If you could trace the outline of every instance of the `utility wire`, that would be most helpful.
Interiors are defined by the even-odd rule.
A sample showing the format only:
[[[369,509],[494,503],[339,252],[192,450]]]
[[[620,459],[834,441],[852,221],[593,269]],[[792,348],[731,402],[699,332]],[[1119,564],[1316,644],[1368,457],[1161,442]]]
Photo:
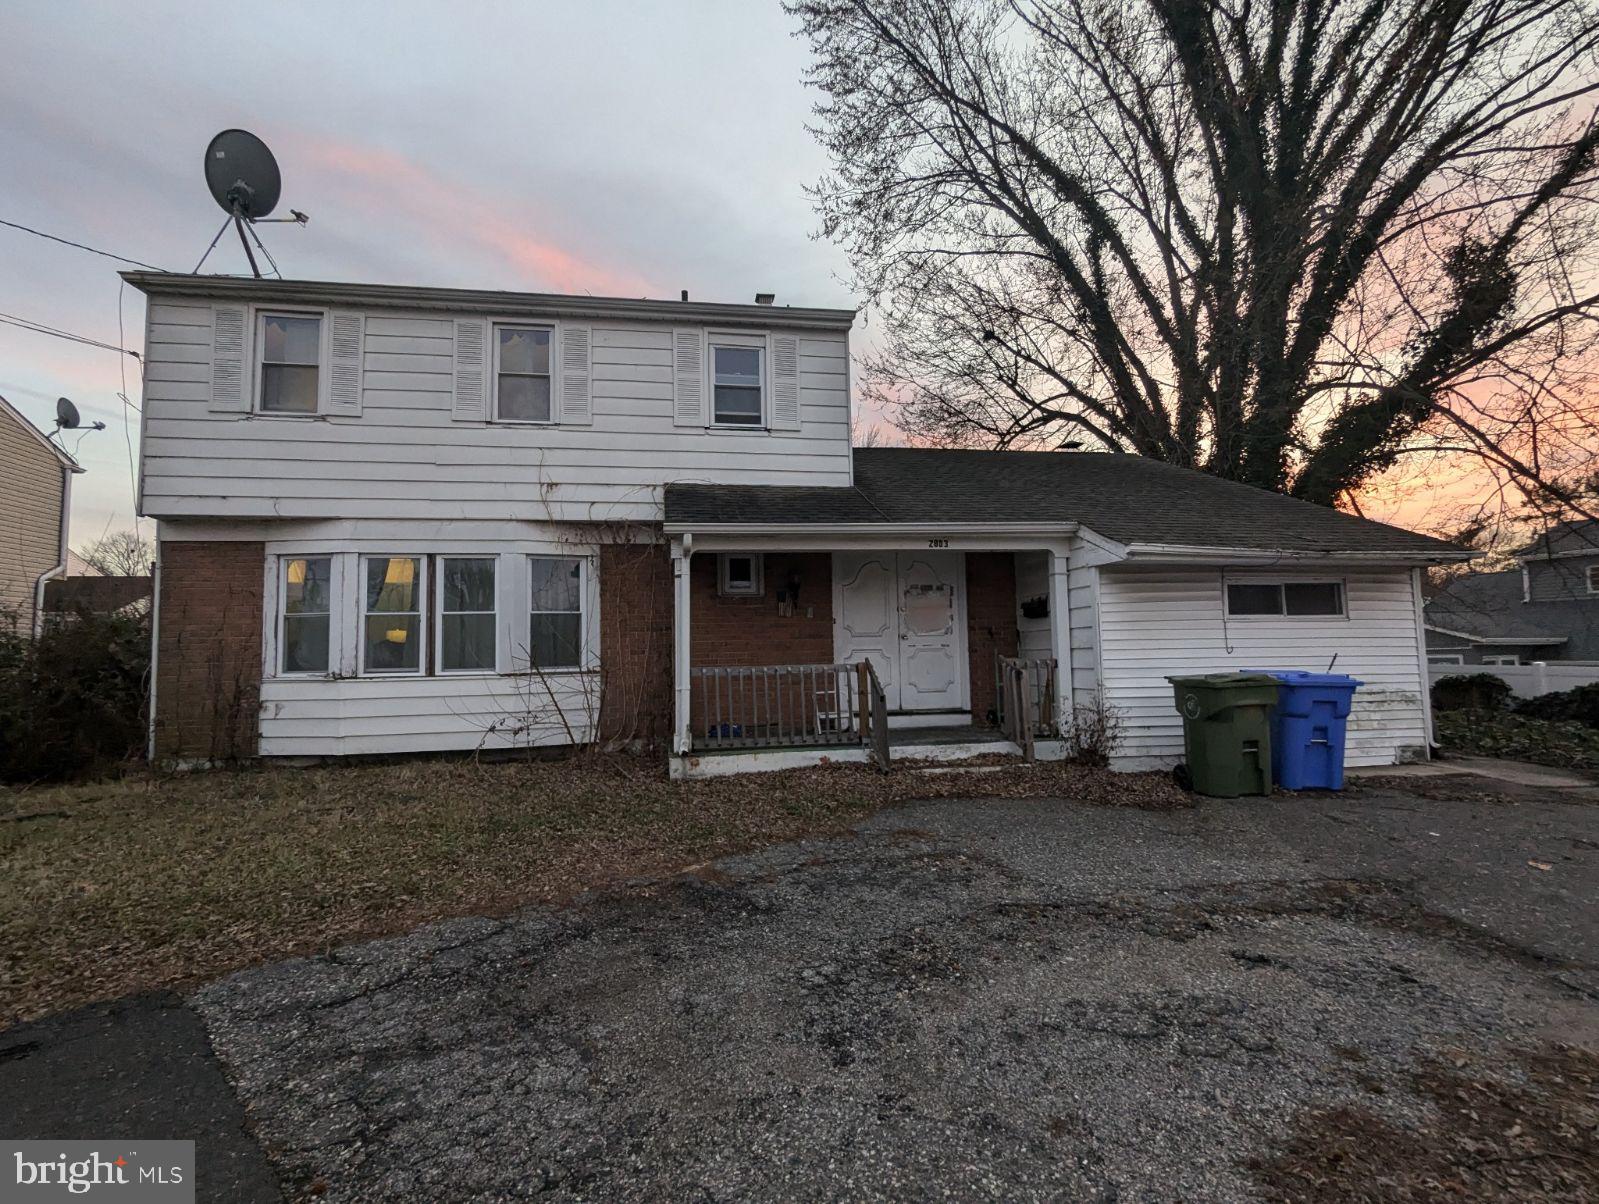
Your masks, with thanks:
[[[168,270],[145,262],[119,255],[32,228],[4,219],[0,219],[0,224],[35,236],[118,261],[160,272]]]
[[[82,344],[120,353],[138,359],[142,358],[138,352],[86,336],[52,327],[10,314],[0,313],[0,323]]]

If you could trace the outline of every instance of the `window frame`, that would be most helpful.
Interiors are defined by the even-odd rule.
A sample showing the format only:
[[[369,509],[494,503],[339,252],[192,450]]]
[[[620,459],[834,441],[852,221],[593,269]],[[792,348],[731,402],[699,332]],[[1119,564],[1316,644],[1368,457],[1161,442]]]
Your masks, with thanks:
[[[1429,666],[1435,665],[1449,667],[1464,665],[1464,657],[1462,653],[1427,653],[1427,662]]]
[[[718,554],[718,594],[723,597],[744,598],[759,598],[764,596],[764,554],[759,552],[726,552]],[[737,588],[732,584],[729,573],[729,562],[735,558],[749,559],[752,566],[750,588]]]
[[[593,669],[590,625],[592,608],[590,595],[592,567],[588,555],[558,552],[526,552],[522,597],[529,624],[524,630],[525,642],[522,654],[523,666],[527,672],[553,676],[585,673]],[[533,575],[531,565],[534,560],[576,560],[578,567],[578,611],[535,611],[532,607]],[[576,662],[570,665],[543,667],[534,664],[532,621],[534,614],[573,614],[578,614],[578,645]]]
[[[1591,564],[1585,567],[1585,578],[1588,595],[1599,595],[1599,564]]]
[[[1229,621],[1247,622],[1276,621],[1302,622],[1335,621],[1348,622],[1350,611],[1347,584],[1343,578],[1312,577],[1252,578],[1248,577],[1228,577],[1223,580],[1223,616]],[[1340,610],[1335,613],[1313,614],[1290,614],[1287,610],[1286,592],[1284,587],[1289,585],[1330,585],[1336,587]],[[1277,588],[1281,608],[1278,612],[1263,614],[1246,614],[1233,612],[1231,590],[1233,585],[1258,586],[1273,586]]]
[[[560,344],[560,324],[552,320],[500,318],[489,320],[489,394],[490,424],[526,427],[545,427],[558,425],[560,413],[557,385],[557,369]],[[549,353],[550,417],[544,420],[501,417],[500,412],[500,331],[507,328],[548,330],[550,336]],[[536,378],[538,374],[512,373],[512,375]]]
[[[1499,654],[1484,654],[1481,659],[1481,664],[1486,667],[1522,667],[1519,653],[1501,653]]]
[[[382,679],[432,676],[434,667],[429,662],[431,631],[429,602],[431,585],[429,569],[430,555],[426,553],[397,551],[393,552],[361,552],[357,553],[356,608],[356,663],[358,676]],[[368,643],[366,633],[367,619],[375,614],[413,615],[418,616],[418,666],[414,669],[371,669],[367,663]],[[415,612],[368,612],[366,602],[367,562],[378,559],[408,559],[417,562],[420,579],[415,590],[418,608]]]
[[[339,631],[335,621],[340,612],[340,572],[338,555],[332,552],[304,553],[277,553],[275,570],[276,584],[276,613],[273,625],[273,677],[292,679],[321,679],[336,676],[339,649],[338,640]],[[325,613],[328,621],[327,665],[321,670],[288,670],[285,665],[287,619],[291,617],[287,610],[288,564],[297,560],[309,561],[322,559],[329,561],[328,582],[328,609]]]
[[[446,677],[483,677],[499,675],[501,659],[501,628],[499,614],[501,575],[501,556],[497,553],[440,553],[430,556],[436,563],[435,580],[432,584],[431,606],[434,619],[432,647],[433,662],[431,676]],[[494,620],[494,665],[488,668],[449,669],[445,667],[443,642],[444,618],[446,614],[491,614]],[[491,593],[494,608],[490,611],[446,611],[444,606],[445,562],[453,560],[486,560],[492,562],[494,578]],[[363,614],[363,649],[364,645],[364,618]],[[380,676],[391,675],[383,672]]]
[[[767,336],[733,332],[706,331],[705,340],[707,427],[720,431],[767,432],[770,428],[771,404],[770,355]],[[716,399],[716,352],[723,348],[731,350],[751,350],[757,352],[760,408],[757,421],[752,423],[718,421]]]
[[[256,416],[274,419],[306,420],[323,417],[327,415],[330,375],[331,310],[317,307],[258,305],[251,308],[250,345],[248,354],[251,367],[251,413]],[[319,320],[316,407],[315,411],[303,412],[264,409],[262,405],[264,389],[263,373],[265,344],[264,323],[269,317],[313,317]]]

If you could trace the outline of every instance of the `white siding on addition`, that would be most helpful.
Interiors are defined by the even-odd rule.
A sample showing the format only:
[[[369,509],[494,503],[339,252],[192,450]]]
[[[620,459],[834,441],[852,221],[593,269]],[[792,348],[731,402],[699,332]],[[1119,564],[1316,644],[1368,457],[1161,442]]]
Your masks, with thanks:
[[[1098,569],[1101,674],[1106,700],[1121,712],[1124,737],[1117,768],[1143,768],[1176,764],[1183,754],[1182,726],[1167,676],[1247,669],[1297,669],[1325,671],[1336,654],[1334,670],[1361,679],[1349,721],[1346,763],[1353,766],[1391,764],[1410,757],[1427,743],[1416,616],[1409,569],[1300,572],[1176,567]],[[1348,615],[1343,618],[1226,618],[1223,604],[1224,580],[1279,580],[1309,577],[1344,581]]]
[[[676,480],[733,484],[842,486],[851,484],[848,345],[845,332],[782,332],[777,310],[771,337],[797,347],[798,416],[793,429],[731,430],[685,426],[674,367],[674,328],[670,323],[626,320],[584,322],[590,344],[564,343],[560,393],[574,420],[537,426],[485,423],[493,383],[467,371],[469,396],[463,406],[456,314],[369,309],[362,314],[359,403],[345,398],[337,411],[314,416],[263,415],[237,399],[254,391],[254,366],[246,360],[240,385],[231,376],[236,347],[221,348],[228,406],[218,410],[213,389],[213,305],[162,298],[150,303],[147,329],[142,503],[145,513],[156,517],[501,519],[531,521],[660,520],[663,486]],[[588,353],[587,381],[580,369],[580,350]]]

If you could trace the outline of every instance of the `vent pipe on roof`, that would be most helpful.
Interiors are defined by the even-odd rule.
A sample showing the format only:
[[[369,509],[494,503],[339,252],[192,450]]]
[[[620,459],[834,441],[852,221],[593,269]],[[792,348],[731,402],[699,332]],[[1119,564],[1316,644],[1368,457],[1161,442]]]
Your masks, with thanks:
[[[689,301],[689,291],[686,289],[681,290],[680,299],[683,303]]]

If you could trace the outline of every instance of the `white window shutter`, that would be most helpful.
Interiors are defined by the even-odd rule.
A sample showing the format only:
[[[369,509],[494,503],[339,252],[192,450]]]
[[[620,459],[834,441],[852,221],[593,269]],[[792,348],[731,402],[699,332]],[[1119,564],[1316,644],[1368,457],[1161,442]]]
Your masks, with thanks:
[[[331,317],[328,413],[337,416],[359,417],[362,411],[363,387],[364,315],[359,312],[337,311]]]
[[[800,412],[799,357],[799,341],[797,335],[772,335],[771,344],[772,386],[771,427],[776,430],[799,430],[801,426]]]
[[[214,306],[213,311],[211,395],[209,409],[214,412],[249,412],[250,406],[246,361],[248,312],[243,306]]]
[[[674,378],[674,426],[706,427],[705,405],[707,389],[702,332],[698,329],[678,329],[673,332]]]
[[[560,380],[559,423],[591,425],[593,419],[592,404],[592,370],[591,361],[592,331],[589,326],[563,323],[560,327]]]
[[[489,406],[487,362],[488,324],[484,319],[459,319],[455,321],[454,358],[454,392],[452,418],[461,421],[485,422],[489,418]]]

